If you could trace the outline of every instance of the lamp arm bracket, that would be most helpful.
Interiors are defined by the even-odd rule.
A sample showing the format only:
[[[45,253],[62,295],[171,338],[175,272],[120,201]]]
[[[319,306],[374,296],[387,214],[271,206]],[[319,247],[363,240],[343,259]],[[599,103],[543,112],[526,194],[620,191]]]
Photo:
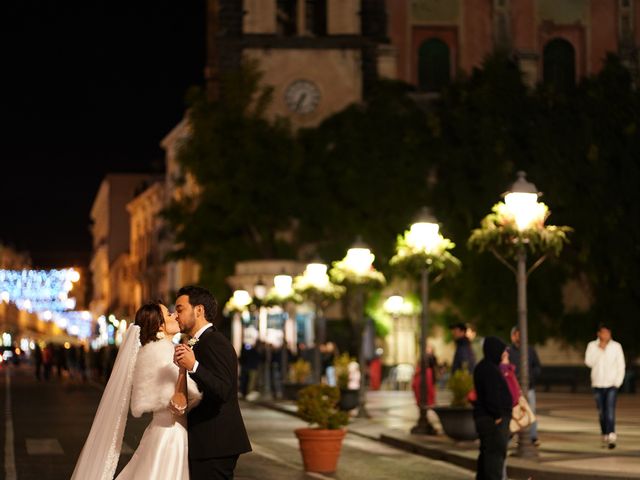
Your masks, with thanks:
[[[526,274],[528,278],[528,276],[539,267],[540,267],[548,257],[547,253],[536,260],[528,270]]]
[[[513,275],[517,275],[517,270],[506,260],[493,248],[490,248],[491,253],[502,263],[510,270],[515,274]]]
[[[442,270],[431,282],[430,281],[431,285],[435,285],[441,281],[444,277],[445,272],[443,271]]]

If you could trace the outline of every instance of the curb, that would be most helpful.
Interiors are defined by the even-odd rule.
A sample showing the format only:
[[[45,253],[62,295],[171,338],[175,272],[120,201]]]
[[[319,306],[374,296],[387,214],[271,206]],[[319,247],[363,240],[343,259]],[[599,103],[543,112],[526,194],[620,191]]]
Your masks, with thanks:
[[[520,479],[549,480],[606,480],[610,479],[623,480],[633,480],[640,479],[640,475],[630,475],[626,473],[620,473],[607,471],[599,472],[563,467],[548,466],[543,463],[533,462],[528,460],[510,457],[507,466],[507,471],[509,478]],[[399,449],[456,465],[474,471],[476,467],[476,458],[471,458],[448,451],[426,445],[417,441],[411,441],[389,435],[383,434],[378,438],[381,442]]]
[[[563,467],[550,466],[540,463],[514,457],[509,457],[507,468],[509,478],[518,479],[547,480],[640,480],[640,474],[631,474],[606,471],[600,472]],[[387,445],[407,452],[448,463],[474,472],[477,464],[476,457],[471,458],[451,451],[432,446],[421,441],[420,437],[410,440],[386,434],[378,436],[369,435],[349,429],[349,433],[380,442]],[[281,412],[299,418],[296,413],[275,403],[264,401],[254,401],[249,403]]]

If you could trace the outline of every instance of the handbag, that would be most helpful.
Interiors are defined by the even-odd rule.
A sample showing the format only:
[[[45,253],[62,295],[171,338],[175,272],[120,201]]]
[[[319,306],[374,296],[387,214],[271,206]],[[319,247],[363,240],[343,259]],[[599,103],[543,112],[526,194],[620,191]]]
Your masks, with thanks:
[[[524,396],[520,396],[517,404],[512,408],[512,415],[509,426],[510,432],[515,433],[535,422],[536,418],[528,402]]]

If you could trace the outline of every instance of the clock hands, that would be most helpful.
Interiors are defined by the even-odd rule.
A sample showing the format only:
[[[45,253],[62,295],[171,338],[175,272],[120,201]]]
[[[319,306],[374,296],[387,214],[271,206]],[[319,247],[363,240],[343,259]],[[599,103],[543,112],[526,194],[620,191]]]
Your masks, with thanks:
[[[295,110],[298,111],[299,111],[307,95],[306,93],[302,93],[298,99],[296,103]]]

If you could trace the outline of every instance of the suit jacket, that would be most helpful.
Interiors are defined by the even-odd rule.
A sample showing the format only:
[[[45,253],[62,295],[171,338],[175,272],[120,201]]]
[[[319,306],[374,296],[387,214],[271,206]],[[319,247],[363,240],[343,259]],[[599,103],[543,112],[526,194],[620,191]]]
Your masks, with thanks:
[[[188,413],[189,458],[194,459],[201,459],[232,456],[252,451],[238,404],[238,376],[237,355],[229,340],[212,326],[204,331],[193,348],[195,356],[199,363],[197,371],[189,374],[203,394],[200,404]]]

